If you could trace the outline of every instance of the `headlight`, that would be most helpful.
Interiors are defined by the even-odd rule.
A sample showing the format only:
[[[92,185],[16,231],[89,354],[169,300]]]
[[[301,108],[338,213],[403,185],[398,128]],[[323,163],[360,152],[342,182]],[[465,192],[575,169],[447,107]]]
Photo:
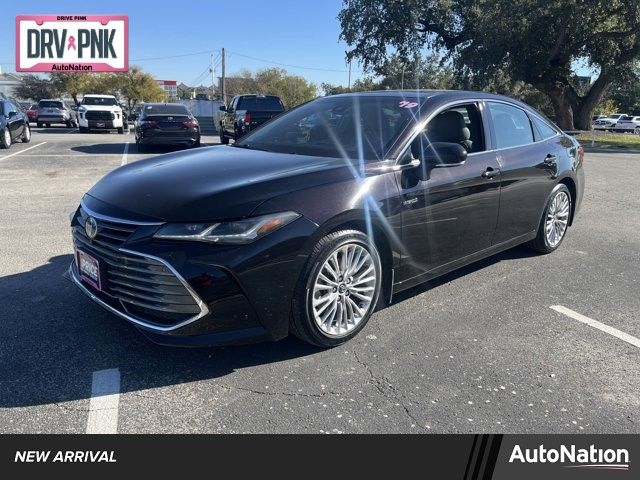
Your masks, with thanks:
[[[200,223],[182,224],[168,224],[162,227],[154,236],[154,238],[180,240],[201,241],[222,244],[248,244],[284,226],[300,217],[298,213],[289,211],[250,218],[241,220],[211,224]]]

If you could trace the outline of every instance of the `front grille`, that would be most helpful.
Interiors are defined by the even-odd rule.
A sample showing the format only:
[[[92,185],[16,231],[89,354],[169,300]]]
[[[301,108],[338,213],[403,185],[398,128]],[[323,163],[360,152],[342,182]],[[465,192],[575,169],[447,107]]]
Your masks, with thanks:
[[[98,226],[98,233],[94,239],[89,239],[83,226],[89,215],[81,208],[73,233],[74,242],[77,247],[98,259],[104,272],[103,293],[117,301],[125,313],[142,321],[164,326],[177,324],[198,316],[202,311],[200,305],[178,277],[161,261],[141,255],[123,252],[120,248],[136,230],[137,226],[96,219]]]
[[[88,120],[109,120],[109,121],[113,119],[112,113],[109,111],[87,111],[85,114],[85,118]]]

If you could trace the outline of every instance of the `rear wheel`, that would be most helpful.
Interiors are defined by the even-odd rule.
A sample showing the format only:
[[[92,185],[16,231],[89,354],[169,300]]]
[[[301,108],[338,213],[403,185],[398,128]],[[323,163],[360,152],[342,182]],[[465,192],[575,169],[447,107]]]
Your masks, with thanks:
[[[72,128],[73,126],[73,122],[71,120],[67,120],[65,123],[67,128]]]
[[[119,127],[117,130],[119,134],[124,134],[124,129],[123,127]]]
[[[79,133],[87,133],[89,128],[85,127],[80,126],[79,129]]]
[[[37,121],[37,126],[38,128],[42,128],[43,124],[44,123],[38,122]]]
[[[527,244],[534,250],[543,253],[549,253],[557,249],[562,242],[566,234],[568,227],[571,210],[571,195],[567,187],[563,184],[559,184],[554,189],[548,201],[535,239]]]
[[[634,134],[639,135],[640,135],[640,126],[638,126],[634,128]]]
[[[198,136],[197,140],[194,142],[193,147],[195,147],[196,148],[201,146],[201,138],[202,137]]]
[[[21,137],[21,141],[24,143],[29,143],[31,139],[31,136],[30,127],[27,123],[24,128],[23,133]]]
[[[228,145],[229,143],[229,139],[224,133],[222,126],[220,128],[220,143],[224,145]]]
[[[353,338],[364,328],[376,306],[381,286],[382,270],[380,257],[374,244],[364,233],[354,230],[342,230],[328,235],[321,239],[314,249],[302,274],[294,295],[291,331],[297,337],[314,345],[326,348],[337,346]]]
[[[2,149],[6,149],[10,148],[11,142],[11,136],[10,132],[8,128],[6,128],[2,131],[2,135],[0,135],[0,148]]]

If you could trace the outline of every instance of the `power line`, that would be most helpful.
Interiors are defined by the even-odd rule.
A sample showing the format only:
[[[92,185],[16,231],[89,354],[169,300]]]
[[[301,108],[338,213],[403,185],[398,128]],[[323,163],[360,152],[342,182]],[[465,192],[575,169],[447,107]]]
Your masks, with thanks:
[[[247,55],[232,51],[229,51],[230,54],[241,57],[270,64],[292,68],[329,72],[338,73],[346,73],[349,71],[346,69],[342,70],[336,69],[320,68],[305,66],[290,64],[268,60]],[[364,73],[361,71],[354,71],[354,73]]]
[[[135,59],[132,59],[131,62],[151,61],[185,57],[192,56],[202,55],[206,54],[210,55],[212,50],[207,50],[205,51],[193,52],[189,53],[157,57],[151,57]]]

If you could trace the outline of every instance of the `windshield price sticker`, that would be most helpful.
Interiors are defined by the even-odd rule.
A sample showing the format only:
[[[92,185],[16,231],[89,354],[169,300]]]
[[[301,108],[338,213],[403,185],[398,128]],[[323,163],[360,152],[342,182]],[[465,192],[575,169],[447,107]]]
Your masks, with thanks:
[[[16,19],[16,70],[22,72],[46,72],[69,71],[102,72],[117,72],[128,71],[128,16],[124,15],[18,15]]]

